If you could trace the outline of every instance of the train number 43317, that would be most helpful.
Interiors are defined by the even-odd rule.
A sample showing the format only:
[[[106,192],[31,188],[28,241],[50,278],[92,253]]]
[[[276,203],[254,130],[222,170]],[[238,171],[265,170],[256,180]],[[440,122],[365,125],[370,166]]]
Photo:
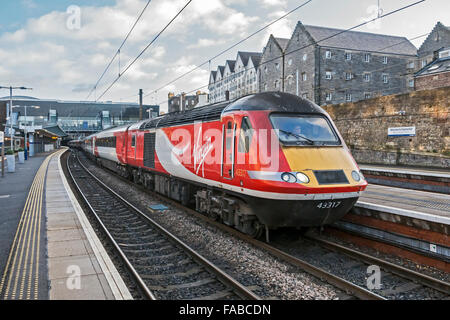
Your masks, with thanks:
[[[341,201],[329,201],[325,202],[320,202],[317,206],[317,208],[322,209],[327,209],[334,208],[338,207],[341,203]]]

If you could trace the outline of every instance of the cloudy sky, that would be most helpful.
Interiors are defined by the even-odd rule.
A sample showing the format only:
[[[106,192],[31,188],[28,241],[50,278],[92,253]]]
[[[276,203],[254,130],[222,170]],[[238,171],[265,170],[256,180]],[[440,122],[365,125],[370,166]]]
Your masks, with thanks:
[[[73,100],[85,100],[94,85],[125,37],[148,0],[0,0],[0,85],[28,86],[34,88],[33,92],[20,93],[41,98]],[[153,91],[216,54],[307,0],[193,0],[183,13],[116,84],[100,99],[106,101],[136,101],[138,89],[142,88],[147,95],[145,103],[159,103],[165,100],[169,91],[187,92],[207,84],[209,76],[209,64],[154,94]],[[347,28],[357,24],[372,16],[377,10],[377,0],[312,0],[309,4],[222,56],[210,62],[212,71],[227,59],[234,59],[238,50],[249,51],[261,51],[270,33],[278,37],[289,37],[297,21],[307,24],[340,28]],[[359,31],[389,34],[411,38],[430,32],[437,21],[450,25],[450,0],[428,0],[420,4],[385,18],[377,23],[362,27]],[[120,54],[120,70],[134,59],[139,53],[188,0],[153,0]],[[90,99],[98,97],[119,74],[119,59],[116,60]],[[384,13],[414,2],[416,0],[380,0],[380,6]],[[418,48],[425,38],[420,38],[411,42]],[[79,27],[76,13],[73,6],[80,8]],[[8,95],[6,91],[1,91],[0,96]],[[163,111],[168,104],[162,104]]]

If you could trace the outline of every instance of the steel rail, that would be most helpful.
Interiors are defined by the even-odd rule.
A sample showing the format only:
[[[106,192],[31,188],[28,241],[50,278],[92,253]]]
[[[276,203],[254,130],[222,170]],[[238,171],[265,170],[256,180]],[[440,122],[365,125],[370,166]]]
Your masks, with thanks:
[[[322,280],[360,299],[367,300],[385,300],[387,299],[364,288],[350,282],[298,258],[288,254],[264,242],[257,240],[246,235],[237,230],[209,218],[201,214],[194,210],[184,206],[182,204],[132,182],[108,169],[108,171],[114,173],[114,176],[129,184],[131,184],[159,199],[194,216],[199,218],[208,223],[236,237],[270,253],[273,256],[285,261]],[[144,217],[148,217],[144,213]],[[134,205],[129,204],[134,208]]]
[[[355,258],[371,264],[375,264],[381,267],[387,271],[401,277],[418,283],[424,286],[429,287],[446,294],[450,296],[450,283],[443,281],[415,271],[390,262],[344,246],[312,235],[306,235],[307,238],[330,250],[337,252],[341,252],[353,258]]]
[[[67,158],[67,168],[72,180],[83,200],[95,217],[97,221],[106,235],[109,241],[113,246],[121,258],[127,268],[131,274],[139,288],[147,299],[152,300],[157,300],[155,296],[148,288],[143,280],[133,266],[122,250],[118,244],[114,239],[106,227],[103,223],[96,211],[92,206],[82,191],[79,185],[75,179],[69,164],[69,160],[71,153]]]
[[[109,187],[98,178],[84,166],[76,155],[78,162],[85,171],[94,179],[107,191],[113,195],[127,206],[166,236],[176,245],[181,248],[194,260],[205,267],[205,268],[218,277],[219,281],[232,288],[235,293],[243,299],[256,300],[262,300],[262,298],[255,294],[215,265],[190,247],[181,240],[148,216]]]

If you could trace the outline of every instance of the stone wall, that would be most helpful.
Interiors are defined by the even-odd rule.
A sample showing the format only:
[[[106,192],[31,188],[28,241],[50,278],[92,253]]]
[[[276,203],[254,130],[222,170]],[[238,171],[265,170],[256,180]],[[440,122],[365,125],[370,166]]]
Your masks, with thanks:
[[[347,144],[351,149],[356,160],[361,163],[425,166],[450,168],[450,130],[449,121],[450,99],[450,86],[438,89],[418,91],[404,94],[385,96],[356,102],[324,106],[325,110],[330,114]],[[409,127],[414,125],[416,129],[416,135],[411,137],[388,137],[388,127]]]
[[[415,80],[415,86],[416,90],[423,90],[443,87],[450,86],[450,71],[447,72],[446,72],[435,74],[431,74],[417,77]]]

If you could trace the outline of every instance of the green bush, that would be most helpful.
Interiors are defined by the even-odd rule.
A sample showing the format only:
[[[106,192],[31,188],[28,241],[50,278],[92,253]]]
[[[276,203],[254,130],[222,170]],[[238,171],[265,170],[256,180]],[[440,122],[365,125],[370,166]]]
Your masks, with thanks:
[[[23,148],[20,148],[16,151],[21,152],[25,151],[24,150]]]
[[[14,151],[10,149],[6,151],[6,155],[14,155]]]

